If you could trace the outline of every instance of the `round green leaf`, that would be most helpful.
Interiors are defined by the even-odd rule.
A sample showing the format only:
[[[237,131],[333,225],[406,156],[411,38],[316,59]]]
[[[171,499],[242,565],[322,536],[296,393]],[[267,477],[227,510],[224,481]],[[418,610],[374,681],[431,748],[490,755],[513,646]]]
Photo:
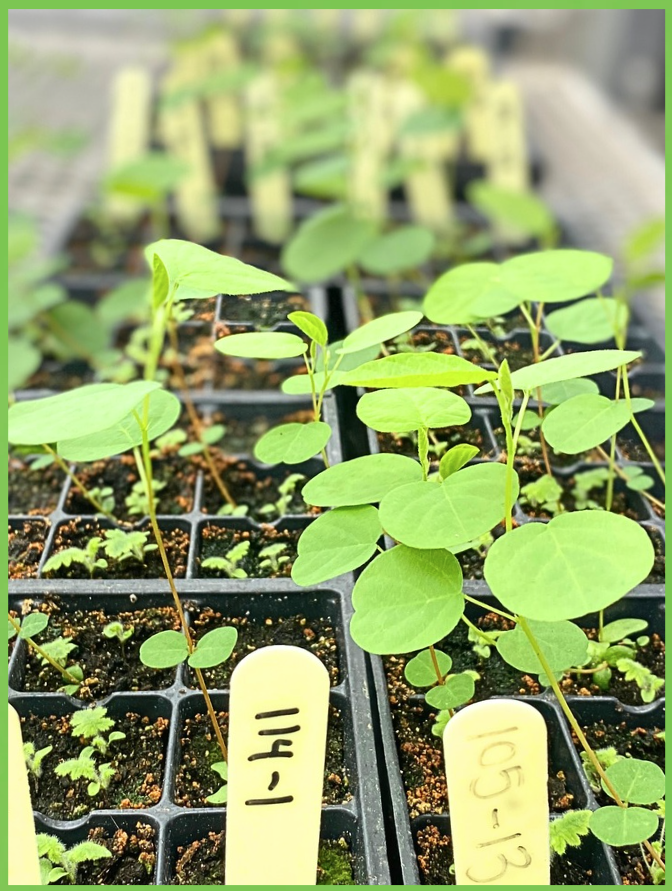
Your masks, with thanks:
[[[404,675],[407,682],[416,688],[430,687],[437,683],[438,679],[431,653],[428,649],[419,653],[406,664]],[[452,660],[449,655],[439,650],[435,650],[435,654],[441,676],[445,678],[452,666]]]
[[[321,346],[326,346],[328,341],[328,333],[326,325],[319,317],[312,313],[303,311],[296,311],[288,314],[288,319],[309,337]]]
[[[534,192],[506,189],[495,185],[487,180],[478,180],[469,185],[467,194],[469,202],[497,226],[504,228],[508,232],[512,232],[521,237],[529,237],[546,238],[555,232],[555,221],[551,212],[545,203]]]
[[[382,530],[376,508],[368,505],[353,507],[343,507],[332,510],[315,519],[302,533],[298,545],[298,556],[292,568],[292,579],[298,584],[305,587],[329,580],[353,570],[367,562],[374,555]]]
[[[659,823],[658,818],[653,811],[638,807],[630,807],[626,809],[615,806],[601,807],[593,813],[590,823],[590,829],[595,836],[602,841],[614,847],[621,847],[638,844],[648,839],[657,831]]]
[[[209,668],[220,664],[229,658],[236,644],[238,636],[237,628],[231,626],[227,626],[214,629],[205,634],[197,643],[195,651],[188,658],[189,665],[194,668]]]
[[[380,519],[384,529],[394,539],[408,546],[422,550],[438,548],[451,548],[478,538],[502,521],[505,511],[504,503],[506,467],[499,463],[487,463],[468,467],[450,476],[441,483],[431,482],[419,482],[396,488],[385,495],[380,504]],[[517,476],[513,496],[518,496]]]
[[[541,388],[543,401],[551,405],[558,405],[578,395],[591,394],[599,394],[599,388],[596,382],[590,379],[582,378],[578,378],[560,382],[547,384]]]
[[[435,429],[468,423],[471,417],[471,409],[463,398],[449,391],[432,388],[420,387],[398,390],[390,389],[380,390],[365,394],[359,401],[357,408],[357,415],[366,425],[379,432],[405,433],[418,430],[422,428]]]
[[[268,431],[257,442],[254,449],[254,454],[258,461],[270,464],[284,463],[291,464],[302,463],[320,452],[326,445],[331,435],[331,426],[318,420],[304,424],[295,422],[277,426]]]
[[[183,662],[190,655],[186,639],[182,633],[174,630],[167,630],[158,633],[147,639],[140,647],[140,658],[143,664],[156,669],[163,669],[173,667]]]
[[[612,370],[622,365],[626,365],[641,357],[641,353],[636,351],[604,350],[595,350],[564,355],[521,368],[511,374],[511,381],[514,389],[525,391],[533,391],[548,384],[564,381]],[[492,392],[492,386],[487,384],[475,390],[477,395]]]
[[[381,453],[357,458],[333,466],[322,472],[308,482],[302,490],[302,496],[308,504],[338,507],[377,503],[391,490],[422,478],[422,470],[418,462],[408,457],[394,454]]]
[[[665,797],[666,788],[665,775],[661,768],[656,764],[650,761],[632,758],[623,758],[607,769],[606,775],[621,800],[629,804],[652,804]],[[607,794],[611,795],[603,779],[602,786]]]
[[[375,388],[453,387],[495,379],[498,374],[480,368],[462,357],[438,353],[400,353],[365,363],[344,375],[342,382],[347,385]]]
[[[433,323],[451,325],[472,324],[506,313],[520,304],[521,298],[503,282],[500,265],[493,263],[471,263],[456,267],[443,274],[431,287],[426,296],[423,306],[424,313]]]
[[[653,546],[645,530],[634,521],[620,515],[602,511],[581,511],[559,515],[546,524],[528,523],[499,538],[491,547],[486,557],[484,575],[494,595],[511,611],[539,621],[557,621],[577,618],[605,608],[618,600],[648,576],[654,561]]]
[[[59,440],[57,447],[59,454],[67,460],[85,462],[98,460],[125,452],[141,444],[143,439],[142,430],[134,413],[131,413],[111,427],[93,434],[68,440]],[[162,435],[174,426],[181,412],[181,403],[174,394],[165,390],[156,390],[149,394],[149,409],[147,417],[148,429],[148,437],[150,441]],[[143,416],[143,411],[137,410],[138,415]]]
[[[594,344],[613,339],[615,330],[621,330],[627,323],[627,305],[612,298],[599,298],[595,297],[577,302],[547,315],[546,327],[556,339],[584,344]]]
[[[573,623],[565,621],[555,622],[542,622],[529,620],[528,624],[553,672],[561,672],[571,667],[583,665],[586,659],[588,640],[584,631]],[[518,625],[511,631],[504,632],[497,638],[497,649],[502,658],[516,669],[528,673],[539,674],[543,672],[543,668],[523,630]]]
[[[601,641],[613,643],[617,643],[629,637],[633,637],[648,628],[648,623],[646,620],[634,618],[626,618],[613,621],[605,625],[602,630],[600,637]]]
[[[27,615],[23,618],[21,625],[21,630],[19,635],[22,639],[33,638],[47,627],[49,620],[46,614],[39,612],[35,612]]]
[[[305,373],[295,374],[284,380],[281,386],[282,392],[291,395],[308,395],[312,393],[312,389],[309,375]],[[331,372],[328,384],[325,389],[325,392],[330,390],[342,383],[344,375],[341,371]],[[324,372],[317,371],[314,375],[314,383],[316,392],[321,392],[324,385]]]
[[[401,546],[397,546],[380,555],[364,569],[354,588],[352,600],[355,611],[350,628],[352,637],[358,645],[368,652],[380,655],[395,654],[423,649],[446,636],[459,623],[464,607],[464,599],[462,593],[462,573],[457,559],[447,551],[417,551]]]
[[[447,451],[441,459],[439,467],[439,475],[442,481],[446,479],[451,475],[454,474],[479,454],[479,448],[466,443],[460,443]]]
[[[91,384],[53,396],[27,401],[17,402],[8,409],[8,438],[10,442],[23,445],[33,445],[58,442],[76,433],[81,436],[89,435],[108,428],[114,423],[123,418],[140,403],[145,395],[160,388],[160,384],[150,381],[138,381],[122,385],[111,383]]]
[[[298,336],[290,333],[276,332],[262,332],[260,333],[245,333],[229,335],[215,342],[215,348],[222,354],[241,358],[264,359],[281,359],[301,356],[307,351],[307,344]]]
[[[568,454],[576,454],[595,447],[603,443],[626,426],[630,419],[630,408],[625,400],[614,401],[597,394],[584,394],[565,401],[548,414],[543,423],[542,429],[546,439],[556,451]],[[634,412],[643,411],[653,407],[654,401],[646,399],[632,399],[632,408]]]
[[[8,338],[8,392],[12,392],[22,387],[28,379],[40,366],[42,359],[41,352],[29,341],[23,337],[13,335]]]
[[[408,331],[418,324],[422,318],[422,312],[410,310],[410,311],[397,312],[382,316],[360,327],[347,336],[339,350],[340,354],[356,353],[395,338]]]
[[[440,710],[454,709],[466,703],[473,698],[475,691],[475,683],[473,677],[466,672],[447,678],[445,684],[434,687],[426,693],[425,698],[429,705]]]
[[[374,275],[386,276],[417,268],[428,260],[434,248],[435,236],[431,230],[417,225],[407,225],[384,234],[367,244],[359,259],[359,263],[365,271]]]
[[[613,269],[613,260],[605,255],[589,251],[566,249],[544,251],[521,255],[506,261],[501,267],[503,280],[510,289],[517,294],[520,302],[532,302],[551,303],[571,301],[595,292],[607,282]]]
[[[281,259],[283,269],[293,278],[305,282],[312,283],[324,280],[352,265],[357,259],[366,245],[376,234],[376,225],[370,221],[356,217],[346,206],[336,205],[316,213],[300,226],[292,239],[284,248]]]

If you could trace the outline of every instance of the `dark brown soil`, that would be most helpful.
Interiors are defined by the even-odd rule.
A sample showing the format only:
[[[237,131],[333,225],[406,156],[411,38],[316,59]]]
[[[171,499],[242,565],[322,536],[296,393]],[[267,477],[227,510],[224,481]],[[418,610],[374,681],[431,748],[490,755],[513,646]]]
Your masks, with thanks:
[[[631,462],[646,463],[651,464],[651,459],[647,451],[639,439],[634,433],[630,436],[624,436],[617,438],[617,444],[624,457]],[[664,462],[666,458],[664,433],[659,437],[648,437],[651,446],[655,454],[659,461]],[[655,476],[655,471],[652,467],[651,473]]]
[[[13,515],[47,515],[55,509],[57,504],[65,477],[62,471],[54,464],[42,469],[32,470],[30,464],[15,456],[10,456],[9,461],[8,490],[8,514]]]
[[[187,603],[192,619],[192,626],[196,640],[214,628],[231,625],[238,629],[238,637],[235,649],[226,663],[202,671],[209,689],[228,689],[232,672],[240,660],[250,653],[264,646],[278,645],[299,646],[312,652],[325,666],[329,673],[332,686],[336,686],[340,681],[339,654],[334,628],[327,620],[294,616],[259,619],[249,616],[237,617],[225,616],[209,608],[200,609]],[[192,675],[191,682],[193,687],[197,686],[196,678]]]
[[[143,253],[142,245],[152,240],[149,236],[148,220],[144,218],[131,226],[108,225],[103,229],[92,218],[82,217],[78,222],[66,247],[69,263],[69,273],[111,271],[125,272],[130,275],[146,274],[146,264]]]
[[[178,885],[225,885],[224,858],[225,847],[224,840],[224,832],[220,833],[210,833],[207,837],[177,848],[178,858],[175,869],[175,876],[170,884]],[[353,874],[353,859],[346,840],[343,838],[335,840],[320,840],[316,885],[355,885]]]
[[[209,298],[191,301],[188,308],[193,312],[190,321],[197,321],[214,322],[217,302],[217,297]]]
[[[654,565],[652,571],[644,583],[653,584],[664,584],[666,580],[665,575],[665,566],[666,562],[665,551],[665,542],[659,530],[647,528],[646,530],[654,545],[655,555]]]
[[[77,645],[77,649],[71,653],[71,659],[83,669],[84,681],[76,695],[83,700],[99,700],[112,693],[167,688],[175,680],[175,669],[157,670],[149,668],[140,662],[139,653],[141,644],[154,634],[167,629],[179,630],[180,624],[176,610],[170,607],[155,608],[117,613],[95,610],[62,611],[56,598],[39,605],[38,609],[50,615],[49,624],[39,638],[40,642],[48,642],[61,635]],[[49,666],[42,666],[40,657],[29,649],[26,661],[24,680],[20,689],[31,692],[56,692],[64,680]],[[134,627],[134,633],[123,645],[115,638],[109,639],[103,635],[103,628],[112,621],[121,622],[125,628]]]
[[[310,306],[308,300],[300,294],[290,295],[283,292],[271,292],[273,293],[247,296],[223,296],[220,306],[219,319],[225,322],[247,323],[257,328],[270,328],[280,323],[286,323],[288,314],[295,311],[310,311]]]
[[[480,453],[479,457],[489,457],[493,454],[490,443],[485,437],[482,431],[476,426],[460,426],[436,429],[431,431],[430,450],[429,456],[430,460],[437,461],[436,452],[432,452],[432,446],[438,444],[445,444],[445,448],[439,450],[439,459],[446,450],[458,444],[465,443],[473,445],[479,449]],[[377,436],[381,452],[401,454],[411,457],[417,457],[417,438],[415,434],[399,435],[387,433],[378,433]]]
[[[130,455],[123,455],[119,459],[98,461],[76,470],[78,477],[88,490],[96,488],[112,488],[115,505],[113,513],[119,522],[138,523],[145,514],[131,513],[125,501],[131,494],[133,485],[140,480],[134,458]],[[165,515],[177,515],[189,512],[192,508],[196,471],[191,462],[173,455],[154,459],[152,471],[154,479],[165,486],[156,493],[157,513]],[[90,515],[95,513],[93,506],[73,484],[69,490],[65,505],[66,512],[73,515]]]
[[[300,493],[307,480],[299,481],[295,488],[287,508],[282,514],[275,510],[267,512],[263,510],[267,505],[274,505],[280,497],[278,486],[296,471],[292,468],[284,468],[278,476],[257,468],[249,462],[233,459],[217,451],[214,455],[218,469],[232,497],[238,505],[248,506],[247,516],[260,522],[269,522],[286,515],[302,515],[320,513],[319,508],[309,508],[302,499]],[[201,456],[196,456],[195,461],[204,468],[204,479],[202,501],[202,512],[216,515],[223,505],[223,499]]]
[[[19,579],[36,578],[38,566],[43,552],[48,532],[48,524],[40,521],[26,521],[16,526],[9,524],[8,529],[8,579]]]
[[[654,762],[664,769],[665,765],[665,740],[657,737],[663,728],[653,727],[630,727],[627,722],[608,724],[602,720],[582,727],[590,746],[595,749],[614,748],[622,755]],[[579,748],[579,744],[575,737],[575,743]]]
[[[282,382],[297,371],[304,368],[304,363],[300,360],[289,359],[285,360],[249,360],[226,356],[217,352],[214,357],[214,372],[213,385],[216,389],[225,390],[264,390],[279,391]]]
[[[288,530],[280,531],[268,524],[263,524],[261,530],[240,530],[209,524],[201,529],[200,553],[197,559],[199,577],[208,578],[231,578],[225,570],[206,569],[201,567],[202,561],[212,557],[225,557],[234,546],[244,541],[250,541],[250,548],[246,556],[236,565],[251,578],[277,578],[290,576],[292,565],[296,557],[298,540],[301,532]],[[260,566],[265,561],[259,555],[267,546],[284,544],[285,550],[278,558],[289,558],[289,560],[276,568],[272,566]]]
[[[106,569],[95,569],[94,578],[117,578],[132,579],[145,578],[150,579],[161,578],[165,576],[158,549],[146,553],[143,564],[133,558],[120,562],[110,563]],[[94,520],[74,519],[61,524],[57,529],[51,554],[70,547],[82,548],[94,535],[104,538],[103,531],[106,527]],[[161,530],[164,544],[173,574],[177,579],[186,576],[190,533],[180,528],[167,528],[162,525]],[[83,564],[73,563],[70,567],[58,569],[51,577],[64,578],[91,578],[86,568]],[[150,533],[147,544],[154,543],[149,527],[145,527]],[[105,556],[101,550],[98,557]]]
[[[63,391],[73,389],[84,384],[95,382],[97,378],[96,371],[84,361],[77,360],[60,364],[53,362],[46,362],[31,376],[24,389],[40,390],[47,389],[58,391]]]
[[[205,807],[210,806],[205,799],[215,793],[223,785],[220,777],[211,769],[211,765],[222,760],[222,755],[215,738],[209,716],[205,714],[199,714],[187,719],[181,731],[181,758],[177,770],[175,800],[180,807]],[[323,804],[328,805],[342,804],[350,800],[352,796],[349,790],[349,779],[344,760],[344,730],[340,711],[330,705],[324,775]],[[219,711],[218,720],[225,739],[228,732],[228,713]]]
[[[131,833],[119,828],[112,835],[102,827],[95,827],[88,832],[87,840],[104,846],[112,853],[112,857],[97,861],[82,864],[79,868],[76,883],[84,885],[147,885],[153,880],[156,862],[156,832],[149,824],[138,822]],[[67,884],[63,879],[55,884]]]
[[[539,428],[522,431],[518,446],[516,464],[526,466],[538,465],[540,475],[545,471],[539,433]],[[568,455],[561,453],[557,453],[548,445],[548,452],[549,462],[552,468],[562,468],[569,467],[582,463],[604,463],[604,459],[596,449],[591,450],[575,455]],[[502,452],[506,452],[506,441],[504,431],[500,426],[493,430],[497,446]],[[536,404],[530,410],[536,411]]]
[[[523,367],[534,363],[535,359],[531,345],[523,345],[516,340],[496,341],[488,333],[479,329],[478,333],[480,338],[484,342],[496,359],[498,364],[507,358],[511,372]],[[477,347],[464,349],[464,343],[473,340],[471,333],[459,337],[461,351],[465,359],[477,365],[493,367],[493,363]]]
[[[32,742],[38,751],[51,744],[54,750],[42,761],[42,775],[39,779],[29,776],[33,808],[46,816],[63,820],[74,820],[94,810],[116,808],[139,808],[150,807],[158,802],[161,796],[166,741],[169,721],[161,717],[154,721],[134,713],[128,713],[116,721],[114,729],[125,733],[127,738],[112,743],[106,755],[94,755],[95,764],[110,763],[116,772],[107,790],[102,790],[94,797],[89,796],[87,790],[88,780],[57,776],[54,769],[60,762],[77,757],[85,746],[84,742],[71,736],[69,716],[54,716],[42,717],[31,714],[21,719],[23,740]]]
[[[453,860],[452,839],[434,826],[428,826],[417,833],[418,862],[420,870],[422,884],[431,885],[455,885],[455,878],[451,871]],[[555,857],[551,864],[551,885],[592,885],[592,873],[573,863],[570,857],[566,856],[562,858]]]
[[[215,411],[207,424],[221,424],[227,429],[218,446],[224,454],[240,456],[252,454],[254,447],[263,434],[276,425],[295,422],[306,423],[313,420],[313,412],[309,410],[292,413],[271,422],[266,414],[261,414],[244,418],[238,418]],[[195,435],[190,431],[190,441],[195,441]]]
[[[623,885],[654,885],[651,874],[643,858],[640,847],[615,848],[613,849],[623,881]]]

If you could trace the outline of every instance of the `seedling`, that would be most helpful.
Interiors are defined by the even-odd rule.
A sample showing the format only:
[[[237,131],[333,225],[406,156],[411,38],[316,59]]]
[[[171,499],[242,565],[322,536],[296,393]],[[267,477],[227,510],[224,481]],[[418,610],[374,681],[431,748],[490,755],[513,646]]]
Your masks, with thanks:
[[[248,574],[243,568],[238,565],[247,555],[251,544],[249,540],[245,540],[240,542],[230,549],[224,557],[210,557],[205,559],[201,564],[203,569],[216,571],[225,573],[228,577],[240,579],[247,578]]]
[[[109,559],[121,563],[128,560],[135,560],[143,564],[147,554],[157,550],[157,544],[148,543],[149,533],[140,531],[125,532],[119,529],[111,529],[104,532],[105,538],[101,545],[103,550]]]
[[[126,641],[133,636],[135,629],[132,623],[125,628],[123,623],[119,621],[114,621],[105,625],[102,632],[103,636],[109,639],[115,639],[119,641],[124,659],[126,656],[125,647]]]
[[[16,636],[26,641],[27,645],[36,652],[44,665],[49,664],[60,673],[66,683],[60,690],[69,694],[75,694],[83,681],[83,671],[79,665],[71,665],[66,667],[69,654],[78,647],[70,641],[60,636],[49,642],[38,644],[33,638],[45,630],[49,620],[46,614],[39,612],[33,612],[19,620],[8,613],[8,622],[9,640]]]
[[[85,746],[77,758],[67,759],[56,766],[55,773],[59,776],[67,776],[74,782],[81,779],[88,780],[87,793],[92,797],[98,795],[100,791],[108,788],[116,772],[110,763],[97,764],[94,758],[95,751],[93,746]]]
[[[299,483],[305,480],[305,475],[296,473],[298,474],[290,474],[282,483],[278,485],[278,498],[276,502],[272,503],[268,503],[259,508],[259,513],[267,516],[276,514],[281,517],[289,511]]]
[[[549,831],[551,851],[558,856],[564,856],[568,847],[579,847],[583,839],[590,834],[591,811],[584,810],[580,811],[568,811],[558,818],[551,821],[549,825]]]
[[[149,513],[149,499],[146,494],[144,481],[140,480],[133,485],[131,492],[125,499],[126,506],[130,515],[139,516],[147,516]],[[154,500],[157,504],[159,500],[155,496],[165,488],[166,483],[158,480],[152,479],[152,489]]]
[[[544,474],[536,480],[532,481],[521,488],[519,499],[521,504],[527,504],[534,508],[538,508],[555,516],[561,513],[564,509],[562,499],[564,492],[562,487],[554,477]]]
[[[107,516],[113,516],[115,508],[115,499],[113,487],[94,487],[89,490],[89,495],[99,503],[102,509],[102,513]]]
[[[282,567],[290,562],[290,557],[284,553],[288,546],[284,543],[276,543],[265,547],[259,553],[260,562],[258,567],[262,570],[269,570],[275,574],[279,573]]]
[[[44,564],[43,573],[47,575],[57,572],[62,569],[68,569],[74,564],[79,564],[85,567],[92,579],[97,569],[106,569],[108,565],[107,560],[98,556],[104,539],[96,536],[91,538],[83,548],[70,547],[54,553]]]
[[[211,804],[218,805],[226,804],[228,796],[228,764],[225,762],[217,762],[211,765],[212,770],[223,780],[223,785],[214,793],[206,798],[206,801]]]
[[[43,769],[42,764],[44,760],[53,750],[53,746],[50,745],[36,751],[34,744],[30,741],[23,744],[23,750],[26,766],[36,781],[42,776]]]
[[[68,884],[77,884],[79,866],[83,863],[109,858],[113,855],[105,846],[87,840],[77,844],[68,849],[56,836],[40,833],[37,838],[41,875],[43,885],[54,884],[66,878]]]
[[[92,747],[105,755],[111,743],[117,741],[125,739],[126,735],[119,731],[112,730],[115,724],[114,720],[107,716],[107,709],[103,707],[95,707],[78,711],[73,714],[70,722],[71,726],[71,735],[91,742]],[[111,729],[106,739],[102,734]]]

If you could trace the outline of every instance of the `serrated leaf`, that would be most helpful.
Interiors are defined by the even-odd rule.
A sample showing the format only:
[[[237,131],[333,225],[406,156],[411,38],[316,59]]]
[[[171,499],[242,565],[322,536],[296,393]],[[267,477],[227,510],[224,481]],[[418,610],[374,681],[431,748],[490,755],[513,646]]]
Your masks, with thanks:
[[[577,847],[581,845],[583,837],[589,834],[592,812],[588,810],[568,811],[560,817],[551,821],[549,825],[551,850],[560,856],[564,855],[568,846]]]
[[[463,398],[449,391],[432,388],[420,387],[400,390],[391,389],[381,390],[365,394],[358,402],[356,411],[358,416],[366,425],[379,432],[403,433],[420,430],[421,428],[434,429],[465,424],[471,419],[471,409]]]
[[[355,507],[343,507],[332,510],[315,519],[301,534],[298,545],[298,556],[292,568],[292,579],[298,584],[305,587],[329,580],[359,567],[371,558],[375,552],[382,530],[376,509],[368,504]]]
[[[328,342],[328,333],[326,325],[319,317],[312,313],[304,311],[295,311],[288,314],[288,319],[305,334],[321,346],[325,347]]]
[[[152,668],[159,669],[170,668],[182,663],[190,655],[186,639],[182,633],[174,630],[167,630],[158,633],[144,641],[140,648],[140,660],[146,665]]]
[[[511,611],[539,621],[557,621],[577,618],[604,608],[617,601],[648,576],[654,561],[653,546],[645,530],[634,521],[622,516],[602,511],[582,511],[559,515],[546,524],[536,523],[526,524],[499,538],[490,548],[485,560],[484,575],[494,595]]]
[[[236,644],[238,636],[237,628],[230,626],[216,628],[204,635],[198,642],[195,650],[188,658],[188,662],[191,667],[200,669],[213,667],[220,664],[229,658]]]
[[[553,672],[560,672],[575,666],[580,666],[585,663],[588,647],[588,639],[582,629],[568,621],[544,622],[530,620],[528,624],[544,656]],[[496,645],[501,658],[518,670],[526,673],[541,674],[544,670],[522,628],[518,624],[513,630],[504,632],[498,636]]]
[[[442,710],[454,709],[467,703],[475,694],[475,683],[473,677],[465,672],[447,678],[444,684],[434,687],[425,694],[426,701],[430,706]]]
[[[376,388],[435,387],[453,387],[497,378],[497,373],[481,369],[462,357],[438,353],[400,353],[365,363],[358,368],[346,373],[341,382],[346,385]]]
[[[421,549],[451,548],[478,538],[503,520],[505,512],[505,491],[506,467],[498,463],[488,463],[468,467],[450,476],[441,483],[431,482],[419,482],[397,487],[384,496],[380,504],[380,519],[384,529],[392,538],[410,547]],[[516,498],[518,488],[516,475],[513,497]]]
[[[257,460],[269,464],[285,463],[290,464],[299,464],[320,453],[326,447],[331,435],[331,427],[326,423],[319,420],[306,423],[294,422],[277,426],[266,432],[257,442],[254,448],[254,455]]]
[[[242,358],[263,359],[269,360],[290,358],[302,356],[307,351],[307,345],[302,338],[290,333],[280,332],[254,332],[229,335],[215,342],[214,347],[224,355]]]
[[[112,857],[111,853],[105,846],[89,841],[84,841],[70,848],[67,854],[69,860],[74,863],[82,863],[88,861],[95,861]]]
[[[595,836],[602,841],[614,847],[622,847],[638,844],[648,839],[657,831],[659,822],[658,817],[650,810],[638,807],[621,808],[616,806],[599,807],[593,814],[590,823],[590,829]]]
[[[425,648],[446,636],[459,623],[464,607],[464,599],[462,593],[462,572],[456,558],[446,550],[418,551],[399,545],[375,558],[363,571],[354,588],[352,601],[355,612],[350,628],[351,634],[356,643],[368,652],[380,655],[403,653]]]
[[[302,491],[302,496],[307,503],[319,506],[343,507],[377,503],[392,489],[410,482],[422,479],[422,470],[419,463],[408,457],[394,454],[381,453],[357,458],[334,465],[307,482]]]
[[[631,418],[630,407],[625,400],[611,400],[601,395],[591,394],[577,395],[566,401],[547,414],[542,426],[545,438],[556,451],[568,454],[577,454],[602,444],[626,426]],[[632,399],[630,404],[634,413],[652,408],[654,401],[646,399]]]
[[[404,670],[404,676],[407,682],[413,686],[419,688],[430,687],[439,682],[431,652],[427,649],[420,652],[407,663]],[[449,655],[439,650],[434,650],[435,656],[442,678],[446,677],[452,666],[452,660]]]

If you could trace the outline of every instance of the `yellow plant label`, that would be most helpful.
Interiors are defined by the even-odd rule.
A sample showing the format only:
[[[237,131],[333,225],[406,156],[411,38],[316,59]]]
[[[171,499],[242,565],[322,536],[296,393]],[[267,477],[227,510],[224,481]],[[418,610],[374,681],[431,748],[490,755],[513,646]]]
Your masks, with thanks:
[[[490,78],[490,67],[487,54],[479,48],[466,46],[454,49],[446,60],[447,66],[461,76],[468,82],[471,92],[467,107],[465,122],[466,140],[466,151],[469,158],[477,162],[486,163],[490,156],[493,135],[491,131],[487,95]]]
[[[230,693],[229,768],[226,826],[226,885],[315,885],[319,839],[330,683],[327,669],[311,652],[296,647],[272,646],[255,651],[243,659],[232,674]]]
[[[126,66],[116,74],[112,86],[110,121],[108,136],[108,168],[114,170],[140,158],[149,150],[151,135],[151,114],[152,88],[150,71],[140,66]],[[126,221],[135,219],[142,212],[142,203],[128,196],[114,195],[106,199],[107,210],[115,220]]]
[[[15,709],[9,704],[8,729],[8,800],[10,804],[10,818],[8,822],[8,840],[9,862],[8,885],[30,885],[37,886],[41,885],[39,861],[36,837],[27,771],[23,751],[23,743],[19,716]]]
[[[452,835],[457,885],[550,885],[550,876],[547,741],[546,723],[540,713],[531,705],[513,700],[490,700],[471,705],[460,711],[449,721],[443,736]]]
[[[496,185],[507,190],[524,191],[529,188],[529,170],[525,134],[523,109],[520,93],[516,85],[509,81],[501,81],[492,84],[488,92],[487,101],[488,112],[490,119],[490,131],[497,137],[492,140],[490,157],[488,163],[488,178]]]

